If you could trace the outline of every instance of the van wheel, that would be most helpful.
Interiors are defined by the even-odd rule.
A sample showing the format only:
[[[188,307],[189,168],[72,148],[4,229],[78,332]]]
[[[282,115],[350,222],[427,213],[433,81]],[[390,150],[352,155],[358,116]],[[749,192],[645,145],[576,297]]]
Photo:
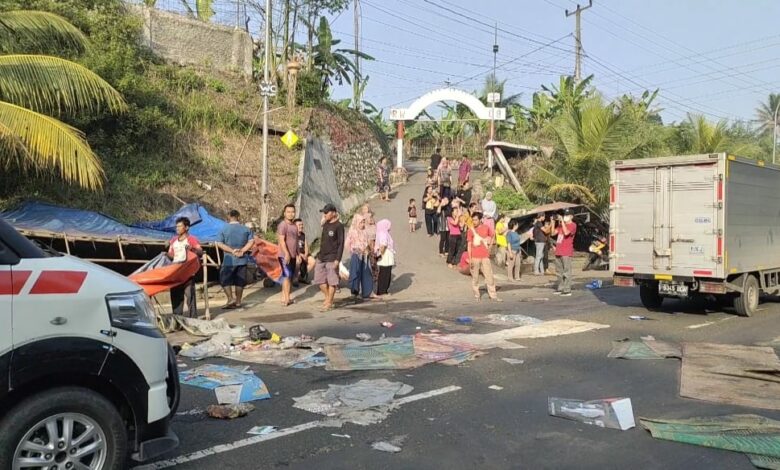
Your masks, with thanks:
[[[743,292],[736,297],[734,301],[734,307],[738,315],[743,316],[750,316],[756,312],[758,308],[760,291],[758,281],[753,275],[747,275],[743,284]]]
[[[649,310],[654,310],[660,308],[663,302],[663,297],[658,292],[658,286],[657,282],[648,282],[640,285],[640,298],[643,306]]]
[[[0,424],[0,468],[15,469],[20,468],[70,470],[87,468],[91,470],[119,470],[125,467],[127,455],[127,431],[119,413],[113,404],[101,395],[89,389],[78,387],[61,387],[37,394],[17,404],[5,417]]]

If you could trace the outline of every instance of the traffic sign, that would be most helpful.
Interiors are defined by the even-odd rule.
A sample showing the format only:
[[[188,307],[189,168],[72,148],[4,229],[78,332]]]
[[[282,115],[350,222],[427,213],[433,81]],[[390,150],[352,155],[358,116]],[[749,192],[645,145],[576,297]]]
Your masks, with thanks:
[[[290,149],[299,141],[299,137],[291,130],[287,131],[281,138],[282,143]]]
[[[497,104],[500,102],[500,93],[494,92],[488,93],[487,100],[488,103]]]

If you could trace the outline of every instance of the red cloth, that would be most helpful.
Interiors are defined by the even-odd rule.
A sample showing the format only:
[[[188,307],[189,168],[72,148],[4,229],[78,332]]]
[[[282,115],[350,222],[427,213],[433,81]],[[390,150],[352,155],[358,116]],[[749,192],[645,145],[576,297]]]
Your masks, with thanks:
[[[468,230],[467,234],[467,238],[472,255],[474,259],[484,259],[489,258],[489,252],[488,248],[485,244],[485,241],[492,239],[494,235],[493,230],[488,226],[483,224],[475,228],[476,233],[484,240],[479,246],[473,246],[474,234],[473,230]]]
[[[284,271],[280,262],[280,257],[283,257],[279,245],[254,237],[254,245],[251,253],[257,265],[269,278],[278,283],[284,275]]]
[[[574,242],[577,226],[574,222],[566,224],[569,231],[569,235],[564,235],[563,231],[563,227],[559,226],[557,228],[557,241],[555,253],[556,256],[565,256],[569,257],[574,255]]]
[[[185,283],[196,275],[201,266],[199,258],[192,252],[188,250],[186,262],[180,263],[176,263],[129,276],[129,279],[139,284],[150,297]]]
[[[468,252],[464,252],[462,255],[458,265],[458,271],[462,274],[470,276],[470,261]]]

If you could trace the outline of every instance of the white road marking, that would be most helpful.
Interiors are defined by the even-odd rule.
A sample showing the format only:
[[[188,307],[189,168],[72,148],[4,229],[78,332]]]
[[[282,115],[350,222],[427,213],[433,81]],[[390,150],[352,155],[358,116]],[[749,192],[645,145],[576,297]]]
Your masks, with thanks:
[[[730,316],[719,320],[711,321],[699,324],[692,325],[685,327],[688,329],[696,329],[708,326],[735,318],[734,316]]]
[[[167,468],[201,459],[210,456],[238,449],[247,446],[294,434],[311,429],[320,427],[327,422],[332,422],[332,418],[304,423],[296,426],[279,430],[269,434],[255,436],[235,441],[231,443],[221,444],[170,459],[151,463],[134,467],[133,470],[149,470]],[[461,386],[449,386],[446,387],[418,394],[412,395],[395,400],[390,404],[398,406],[433,397],[460,390]]]

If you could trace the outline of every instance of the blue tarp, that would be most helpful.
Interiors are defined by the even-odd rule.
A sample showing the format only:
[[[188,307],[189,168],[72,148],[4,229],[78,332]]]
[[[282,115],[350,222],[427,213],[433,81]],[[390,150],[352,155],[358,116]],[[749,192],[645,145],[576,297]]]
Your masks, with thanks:
[[[221,230],[227,223],[221,219],[212,216],[204,207],[194,203],[185,205],[175,213],[160,221],[144,222],[137,222],[135,226],[143,228],[157,230],[167,232],[171,234],[175,234],[175,221],[180,217],[185,217],[189,218],[192,225],[190,231],[199,241],[207,243],[216,241]]]
[[[121,237],[125,239],[144,239],[167,240],[172,236],[168,233],[146,228],[130,227],[112,218],[97,212],[68,208],[43,203],[30,201],[22,204],[13,210],[0,213],[11,225],[19,229],[56,232],[74,236],[112,238]]]

